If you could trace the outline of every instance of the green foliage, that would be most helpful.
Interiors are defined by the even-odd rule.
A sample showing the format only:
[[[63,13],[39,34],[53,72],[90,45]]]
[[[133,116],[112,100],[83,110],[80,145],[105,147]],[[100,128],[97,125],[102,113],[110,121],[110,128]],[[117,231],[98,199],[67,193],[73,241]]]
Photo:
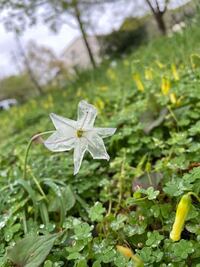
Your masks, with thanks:
[[[192,203],[179,242],[173,242],[169,237],[175,217],[177,205],[183,195],[189,192],[200,193],[200,166],[199,161],[200,139],[199,134],[200,94],[200,77],[198,68],[193,68],[191,62],[191,54],[200,52],[199,40],[200,36],[199,25],[194,25],[182,34],[159,39],[140,49],[136,53],[111,63],[103,65],[96,70],[82,73],[77,81],[69,86],[34,99],[21,106],[12,108],[7,112],[1,112],[0,153],[0,265],[6,267],[12,266],[7,256],[15,263],[24,264],[21,254],[22,244],[26,255],[34,248],[41,257],[39,263],[46,267],[78,266],[109,267],[135,266],[134,260],[119,253],[116,249],[116,245],[127,247],[147,266],[195,267],[199,265],[200,259],[199,201],[191,194]],[[76,117],[76,105],[83,98],[96,106],[100,112],[95,126],[117,127],[117,133],[108,140],[104,139],[111,158],[110,162],[93,160],[88,153],[83,161],[79,175],[73,176],[73,156],[71,152],[63,153],[52,153],[44,148],[40,139],[33,143],[29,156],[26,180],[22,179],[25,150],[29,140],[36,133],[53,129],[47,114],[52,112],[72,118]],[[161,90],[162,76],[167,77],[172,85],[166,94]],[[132,76],[137,71],[144,86],[144,91],[139,91]],[[34,245],[23,245],[27,237],[34,236]],[[175,79],[171,64],[175,65],[179,78]],[[152,79],[147,78],[145,71],[152,70]],[[49,236],[53,237],[47,245],[44,239]],[[53,242],[54,233],[61,233]]]
[[[111,34],[101,37],[101,52],[103,56],[117,57],[121,56],[126,53],[129,52],[134,49],[139,47],[146,39],[147,38],[146,34],[145,27],[144,25],[138,25],[138,27],[133,27],[133,29],[127,29],[123,28],[117,31],[113,31]]]
[[[9,249],[8,252],[8,258],[15,264],[20,266],[29,267],[39,267],[49,253],[57,236],[57,235],[53,234],[55,235],[49,235],[41,237],[29,236],[28,236],[21,240],[16,243],[14,247]]]
[[[27,99],[36,95],[36,90],[32,84],[27,74],[23,74],[21,75],[11,76],[3,79],[2,81],[1,79],[0,96],[2,98],[16,98],[20,100],[21,101]]]

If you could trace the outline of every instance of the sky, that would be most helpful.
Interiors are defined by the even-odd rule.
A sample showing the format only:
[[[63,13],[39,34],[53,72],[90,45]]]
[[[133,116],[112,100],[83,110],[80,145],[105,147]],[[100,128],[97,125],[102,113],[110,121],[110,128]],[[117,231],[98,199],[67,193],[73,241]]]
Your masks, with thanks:
[[[22,45],[25,47],[30,40],[34,40],[37,44],[46,46],[51,48],[58,56],[62,54],[62,52],[70,43],[80,35],[79,31],[75,28],[68,25],[67,24],[63,25],[59,32],[57,33],[52,32],[46,25],[40,23],[28,29],[23,33],[21,39]],[[132,0],[132,3],[125,6],[113,7],[112,4],[105,5],[103,15],[101,10],[97,11],[91,18],[92,23],[94,20],[95,29],[90,29],[90,33],[98,33],[105,34],[119,27],[123,20],[125,16],[133,15],[134,5]],[[5,30],[4,25],[0,22],[0,78],[14,74],[17,72],[17,68],[12,59],[12,53],[16,51],[16,44],[14,34]],[[144,0],[138,0],[141,8],[137,8],[136,15],[140,15],[143,13],[139,12],[148,9],[144,7]],[[190,0],[172,0],[172,8],[185,3]],[[72,18],[70,22],[74,23]],[[95,19],[99,17],[99,20]]]

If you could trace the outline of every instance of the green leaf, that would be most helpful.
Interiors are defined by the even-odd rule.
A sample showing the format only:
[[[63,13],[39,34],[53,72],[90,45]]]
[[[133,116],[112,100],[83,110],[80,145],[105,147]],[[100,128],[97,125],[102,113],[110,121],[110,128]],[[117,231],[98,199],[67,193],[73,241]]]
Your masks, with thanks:
[[[75,204],[76,200],[73,192],[72,191],[70,186],[67,186],[63,192],[63,197],[66,202],[65,203],[65,207],[66,211],[69,211]]]
[[[159,234],[157,231],[153,231],[155,232],[148,232],[147,235],[148,238],[146,242],[146,245],[152,247],[158,247],[158,246],[160,243],[164,238],[164,236]]]
[[[46,262],[45,260],[44,267],[53,267],[53,265],[52,261],[48,260]]]
[[[106,209],[103,207],[101,203],[97,202],[96,202],[94,206],[90,208],[89,212],[89,216],[92,221],[95,221],[99,222],[103,220],[103,213],[105,213]]]
[[[172,244],[172,250],[175,256],[182,259],[186,259],[188,256],[188,254],[190,254],[194,252],[194,250],[192,242],[185,240],[180,240],[179,242]]]
[[[153,187],[149,187],[149,188],[145,190],[146,189],[142,189],[144,188],[137,190],[140,192],[148,196],[146,197],[150,200],[156,199],[160,192],[159,190],[154,190],[154,189]]]
[[[99,261],[98,260],[94,262],[92,266],[93,267],[101,267],[101,265]]]
[[[24,238],[16,243],[14,247],[8,249],[7,255],[10,260],[16,265],[24,267],[39,267],[41,264],[45,259],[49,253],[54,243],[54,242],[58,236],[58,234],[54,234],[54,235],[39,236],[33,236],[31,235]]]
[[[88,267],[87,262],[85,259],[81,259],[83,260],[80,260],[76,266],[77,267]]]

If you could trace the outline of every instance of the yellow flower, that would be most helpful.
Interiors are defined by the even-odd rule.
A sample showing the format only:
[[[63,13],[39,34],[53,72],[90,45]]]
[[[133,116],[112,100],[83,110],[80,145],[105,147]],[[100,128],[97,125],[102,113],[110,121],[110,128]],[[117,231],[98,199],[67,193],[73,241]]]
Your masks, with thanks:
[[[171,88],[171,84],[169,79],[165,77],[162,78],[161,88],[163,95],[168,95],[170,88]]]
[[[134,264],[135,267],[144,267],[144,263],[143,262],[139,257],[139,256],[133,254],[132,250],[126,247],[119,245],[116,246],[116,247],[119,252],[126,257],[133,260]]]
[[[116,247],[119,252],[123,255],[128,258],[132,258],[133,254],[134,255],[131,249],[128,248],[123,246],[117,245]]]
[[[138,90],[142,92],[144,91],[144,86],[141,80],[140,75],[139,73],[134,73],[133,76],[133,80],[134,80]]]
[[[146,68],[145,71],[145,79],[148,80],[153,80],[153,72],[151,68]]]
[[[177,104],[177,100],[176,95],[175,93],[171,93],[170,96],[170,100],[172,104]]]
[[[171,67],[172,72],[174,79],[174,80],[178,81],[179,79],[179,75],[175,64],[172,64]]]
[[[170,234],[170,238],[174,241],[178,241],[180,240],[182,231],[184,227],[185,221],[187,217],[188,213],[190,209],[191,203],[191,198],[190,193],[186,193],[188,194],[183,195],[177,207],[175,219],[172,229],[172,230]]]
[[[162,69],[166,66],[165,65],[161,63],[161,62],[157,60],[156,62],[155,60],[156,65],[161,69]]]
[[[99,111],[102,111],[104,109],[105,105],[101,98],[96,98],[95,102],[94,103],[95,107],[96,106]]]

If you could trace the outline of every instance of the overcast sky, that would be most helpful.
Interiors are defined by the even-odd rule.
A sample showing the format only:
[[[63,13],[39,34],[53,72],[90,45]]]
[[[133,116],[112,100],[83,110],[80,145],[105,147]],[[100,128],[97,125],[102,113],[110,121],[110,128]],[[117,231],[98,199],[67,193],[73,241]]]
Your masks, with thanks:
[[[61,30],[57,33],[54,33],[48,29],[48,27],[42,24],[39,24],[35,26],[26,30],[23,34],[22,39],[22,43],[25,47],[28,41],[33,40],[39,44],[47,46],[53,49],[57,55],[60,55],[65,47],[70,44],[73,40],[79,36],[80,34],[78,30],[67,25],[62,26]],[[133,4],[122,8],[124,9],[121,13],[121,7],[113,9],[111,5],[105,6],[105,10],[101,16],[99,16],[98,12],[91,19],[95,21],[95,29],[92,29],[97,33],[107,33],[114,29],[118,28],[122,21],[124,17],[133,14]],[[12,74],[16,72],[16,68],[15,64],[11,61],[11,53],[16,50],[16,45],[15,40],[13,34],[5,30],[3,24],[0,24],[0,77],[6,76]],[[190,0],[172,0],[172,7],[188,2]],[[144,0],[139,0],[141,7],[144,7]],[[142,8],[136,11],[138,12],[145,8]],[[95,19],[98,16],[101,18],[98,20]]]

